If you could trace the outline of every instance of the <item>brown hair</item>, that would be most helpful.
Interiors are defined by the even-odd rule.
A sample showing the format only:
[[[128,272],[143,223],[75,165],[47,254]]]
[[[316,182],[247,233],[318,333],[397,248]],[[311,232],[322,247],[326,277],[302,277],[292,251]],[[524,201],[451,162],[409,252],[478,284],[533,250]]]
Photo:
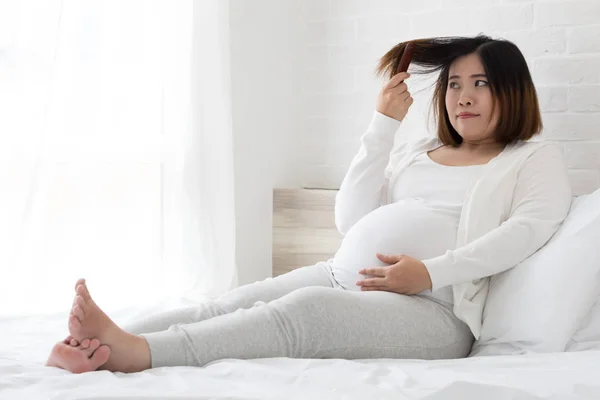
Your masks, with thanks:
[[[445,37],[418,39],[399,43],[390,50],[380,59],[375,72],[376,76],[387,76],[391,79],[396,74],[397,66],[407,44],[411,41],[414,45],[414,52],[411,65],[421,66],[421,70],[410,70],[411,75],[416,73],[425,74],[440,71],[436,84],[433,96],[433,109],[437,122],[437,135],[442,143],[456,147],[462,142],[462,138],[450,123],[445,104],[445,99],[448,83],[448,75],[451,63],[459,57],[474,53],[478,55],[485,70],[493,100],[492,116],[497,105],[500,107],[500,117],[494,133],[498,142],[506,144],[520,140],[527,140],[540,133],[543,127],[536,91],[525,59],[518,47],[510,41],[502,39],[494,39],[481,34],[474,37]]]

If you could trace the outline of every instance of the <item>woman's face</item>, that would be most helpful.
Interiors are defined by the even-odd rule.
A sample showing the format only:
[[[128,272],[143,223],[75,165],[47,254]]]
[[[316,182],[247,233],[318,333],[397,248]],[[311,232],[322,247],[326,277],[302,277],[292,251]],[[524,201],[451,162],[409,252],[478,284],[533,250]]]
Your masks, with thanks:
[[[474,53],[457,58],[450,66],[448,84],[445,100],[446,108],[451,124],[464,141],[474,143],[491,143],[496,142],[492,134],[498,122],[499,116],[499,106],[492,115],[492,109],[493,99],[484,68],[478,55]],[[471,113],[477,116],[467,118],[458,116],[462,113]]]

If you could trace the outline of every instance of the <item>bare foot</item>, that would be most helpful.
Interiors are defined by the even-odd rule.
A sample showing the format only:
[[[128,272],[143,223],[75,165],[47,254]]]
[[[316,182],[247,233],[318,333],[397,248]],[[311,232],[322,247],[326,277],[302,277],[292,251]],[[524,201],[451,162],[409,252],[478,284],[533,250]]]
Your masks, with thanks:
[[[81,343],[87,338],[97,338],[101,344],[110,346],[110,356],[103,368],[111,371],[130,372],[136,372],[151,368],[149,345],[143,337],[131,334],[123,330],[112,321],[98,306],[93,300],[85,283],[85,279],[79,279],[75,286],[76,295],[73,302],[73,306],[68,321],[69,332],[75,341]]]
[[[87,338],[94,337],[99,339],[101,343],[105,344],[107,340],[116,334],[120,329],[96,304],[91,297],[85,283],[85,279],[79,279],[74,287],[76,293],[68,322],[68,326],[70,334],[76,341],[80,342]]]
[[[80,373],[93,371],[97,369],[108,361],[111,352],[109,347],[105,345],[100,346],[98,339],[86,339],[81,343],[75,346],[70,344],[73,339],[69,336],[62,342],[58,342],[53,348],[45,365],[52,366],[67,370],[74,373]]]

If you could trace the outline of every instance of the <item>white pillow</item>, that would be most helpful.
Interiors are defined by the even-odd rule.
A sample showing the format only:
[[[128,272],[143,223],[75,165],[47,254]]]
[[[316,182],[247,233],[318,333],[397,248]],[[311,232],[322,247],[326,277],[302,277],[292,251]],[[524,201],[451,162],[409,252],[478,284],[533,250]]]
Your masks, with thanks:
[[[570,352],[589,350],[600,350],[600,283],[596,295],[596,301],[585,318],[580,325],[580,326],[567,345],[565,351]]]
[[[470,356],[564,351],[567,344],[590,310],[597,296],[597,282],[600,272],[600,189],[591,194],[574,197],[569,213],[560,228],[544,246],[517,266],[490,278],[490,288],[484,309],[481,337],[474,343]],[[600,319],[600,305],[597,315]]]
[[[566,347],[566,352],[589,350],[600,350],[600,282],[597,282],[597,285],[595,295],[595,302],[569,342]],[[600,246],[600,236],[597,240]],[[596,259],[598,263],[600,263],[600,259]]]

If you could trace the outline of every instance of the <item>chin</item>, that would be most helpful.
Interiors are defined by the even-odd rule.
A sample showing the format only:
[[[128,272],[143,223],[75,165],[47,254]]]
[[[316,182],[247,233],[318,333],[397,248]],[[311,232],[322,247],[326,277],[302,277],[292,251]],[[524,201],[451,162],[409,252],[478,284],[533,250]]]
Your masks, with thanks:
[[[474,141],[478,141],[482,140],[486,138],[487,137],[475,134],[472,134],[460,132],[457,131],[463,140]]]
[[[479,137],[470,135],[461,135],[461,136],[463,140],[472,141],[479,141],[483,139]]]

